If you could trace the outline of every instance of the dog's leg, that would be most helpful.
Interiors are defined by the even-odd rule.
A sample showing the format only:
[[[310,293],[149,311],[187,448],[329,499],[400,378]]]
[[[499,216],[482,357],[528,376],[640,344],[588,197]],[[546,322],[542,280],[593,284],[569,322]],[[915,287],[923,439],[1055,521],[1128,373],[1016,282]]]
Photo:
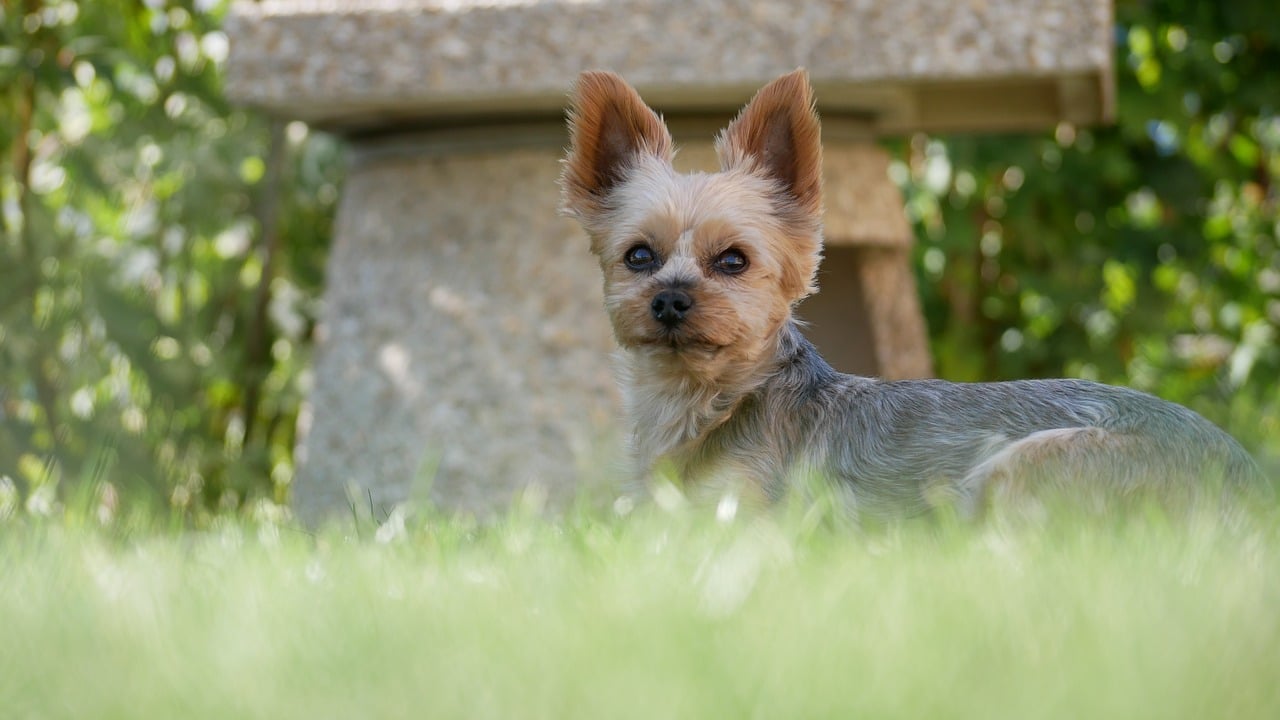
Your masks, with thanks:
[[[1138,477],[1135,468],[1149,465],[1154,458],[1143,458],[1144,444],[1140,439],[1094,427],[1078,427],[1038,431],[1006,445],[974,468],[963,482],[976,501],[975,512],[1008,511],[1033,516],[1044,511],[1043,503],[1051,496],[1059,495],[1086,509],[1099,511],[1106,507],[1106,498],[1127,495],[1148,482],[1163,484],[1168,479]]]

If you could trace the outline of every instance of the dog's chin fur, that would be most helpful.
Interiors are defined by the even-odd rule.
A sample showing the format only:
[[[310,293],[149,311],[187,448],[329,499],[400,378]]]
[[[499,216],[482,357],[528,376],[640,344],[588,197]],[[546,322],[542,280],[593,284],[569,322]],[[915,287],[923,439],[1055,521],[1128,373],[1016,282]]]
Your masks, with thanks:
[[[887,382],[837,373],[823,361],[792,318],[793,305],[812,291],[821,249],[822,177],[819,126],[807,77],[800,69],[765,86],[717,140],[720,172],[679,174],[672,167],[673,143],[663,122],[618,75],[586,72],[579,78],[570,115],[570,148],[562,174],[563,209],[585,227],[603,273],[605,304],[619,347],[618,362],[636,466],[642,475],[667,464],[692,486],[722,483],[769,498],[781,496],[799,476],[817,474],[835,482],[852,507],[896,514],[915,513],[943,502],[976,513],[994,499],[1028,506],[1032,496],[1059,493],[1077,498],[1128,497],[1148,488],[1163,496],[1206,497],[1214,487],[1264,488],[1258,468],[1236,441],[1190,410],[1132,390],[1071,380],[968,384],[922,381]],[[654,299],[666,291],[681,291],[689,302],[674,325],[659,321]],[[727,252],[745,257],[745,269],[720,264]],[[653,262],[632,262],[635,249],[647,250]]]
[[[621,376],[625,411],[632,424],[631,451],[640,469],[647,470],[664,459],[687,472],[700,443],[713,430],[727,421],[743,398],[754,392],[767,381],[776,351],[775,342],[746,353],[733,349],[702,346],[673,348],[645,347],[623,350],[614,357]]]

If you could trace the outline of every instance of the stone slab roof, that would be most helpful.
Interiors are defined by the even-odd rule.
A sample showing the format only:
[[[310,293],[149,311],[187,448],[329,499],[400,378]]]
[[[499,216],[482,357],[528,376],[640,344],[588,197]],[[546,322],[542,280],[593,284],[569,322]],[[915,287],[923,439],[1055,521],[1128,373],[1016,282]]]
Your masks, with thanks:
[[[1086,123],[1109,120],[1113,107],[1111,0],[589,0],[266,0],[234,5],[225,25],[232,47],[225,76],[230,97],[274,114],[345,132],[557,118],[562,111],[567,90],[580,70],[599,68],[620,71],[658,109],[669,115],[713,115],[732,112],[763,83],[800,65],[809,69],[823,114],[862,118],[881,134],[918,130],[1003,130],[1041,127],[1065,120]]]

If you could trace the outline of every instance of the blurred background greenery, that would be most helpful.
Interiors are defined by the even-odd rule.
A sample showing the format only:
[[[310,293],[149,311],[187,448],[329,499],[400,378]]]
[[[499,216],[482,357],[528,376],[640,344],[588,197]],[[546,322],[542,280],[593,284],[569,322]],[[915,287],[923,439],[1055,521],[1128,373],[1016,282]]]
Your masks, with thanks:
[[[0,21],[0,364],[0,515],[22,506],[39,513],[74,495],[143,504],[195,517],[288,499],[297,412],[308,386],[308,362],[342,167],[341,144],[298,123],[279,123],[227,104],[220,88],[229,39],[219,29],[228,4],[218,0],[5,0]],[[917,266],[939,376],[959,380],[1068,375],[1131,385],[1189,405],[1232,430],[1273,469],[1280,465],[1280,204],[1280,26],[1270,0],[1218,2],[1118,0],[1115,46],[1118,122],[1107,128],[1058,127],[1042,134],[970,137],[915,136],[889,142],[918,239]]]

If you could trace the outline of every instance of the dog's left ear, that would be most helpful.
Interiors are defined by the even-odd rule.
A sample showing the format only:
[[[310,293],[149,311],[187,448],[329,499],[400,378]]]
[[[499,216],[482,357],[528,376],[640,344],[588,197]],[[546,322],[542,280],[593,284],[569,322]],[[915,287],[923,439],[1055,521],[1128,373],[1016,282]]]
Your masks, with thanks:
[[[759,91],[736,118],[717,138],[716,148],[723,170],[738,167],[753,167],[773,178],[797,205],[797,209],[814,219],[820,219],[822,208],[822,157],[819,119],[815,110],[813,94],[806,71],[802,68],[775,79]]]

